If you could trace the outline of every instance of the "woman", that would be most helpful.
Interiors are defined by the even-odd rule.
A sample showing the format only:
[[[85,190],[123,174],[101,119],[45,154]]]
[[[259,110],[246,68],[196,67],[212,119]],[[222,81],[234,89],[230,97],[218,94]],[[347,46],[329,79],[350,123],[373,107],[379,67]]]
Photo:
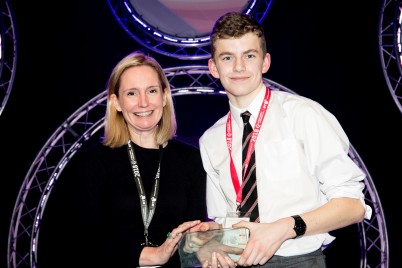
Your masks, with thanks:
[[[177,245],[183,233],[199,223],[206,220],[206,205],[205,200],[206,176],[198,149],[175,139],[176,129],[176,121],[172,97],[169,83],[161,67],[155,59],[140,52],[134,52],[123,58],[113,69],[107,85],[107,108],[105,120],[104,137],[101,144],[89,151],[79,170],[81,192],[80,201],[80,224],[84,230],[82,245],[83,251],[81,256],[90,267],[108,263],[118,268],[144,266],[180,267]]]

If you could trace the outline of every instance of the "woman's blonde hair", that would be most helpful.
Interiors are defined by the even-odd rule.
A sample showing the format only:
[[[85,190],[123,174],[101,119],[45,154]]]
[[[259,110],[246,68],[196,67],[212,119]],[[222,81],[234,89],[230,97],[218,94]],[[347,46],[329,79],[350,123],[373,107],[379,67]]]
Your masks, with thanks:
[[[148,66],[154,69],[157,73],[161,87],[166,95],[166,104],[163,109],[162,117],[158,124],[158,128],[155,137],[157,144],[160,145],[175,137],[177,128],[176,118],[174,108],[169,82],[161,66],[153,57],[145,55],[142,51],[136,51],[129,54],[119,61],[112,71],[112,72],[107,83],[107,104],[105,120],[103,144],[109,147],[114,148],[120,147],[128,142],[130,138],[128,127],[122,113],[116,110],[110,99],[111,95],[114,94],[119,97],[120,80],[123,73],[129,68],[139,66]]]

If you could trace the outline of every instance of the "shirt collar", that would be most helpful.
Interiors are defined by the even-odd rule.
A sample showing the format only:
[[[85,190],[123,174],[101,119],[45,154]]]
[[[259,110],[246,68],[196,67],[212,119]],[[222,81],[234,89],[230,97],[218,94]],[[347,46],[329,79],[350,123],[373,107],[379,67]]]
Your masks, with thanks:
[[[236,107],[229,102],[230,112],[231,110],[232,116],[232,120],[234,120],[238,126],[242,128],[243,124],[242,118],[241,117],[241,113],[242,113],[248,110],[251,114],[250,120],[250,124],[254,127],[255,122],[261,107],[261,105],[264,99],[266,91],[266,86],[262,85],[260,90],[255,99],[251,102],[249,106],[243,109],[240,109]]]

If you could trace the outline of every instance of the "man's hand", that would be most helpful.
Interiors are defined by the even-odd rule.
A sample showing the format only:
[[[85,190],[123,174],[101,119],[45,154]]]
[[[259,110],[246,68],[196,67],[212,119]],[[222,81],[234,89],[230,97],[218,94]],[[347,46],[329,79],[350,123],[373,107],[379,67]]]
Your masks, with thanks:
[[[272,223],[259,223],[242,221],[238,223],[233,225],[233,227],[244,227],[250,229],[250,236],[247,245],[243,252],[238,261],[238,265],[243,266],[262,265],[266,263],[276,252],[280,247],[285,240],[290,239],[287,237],[288,229],[287,225],[282,222],[282,219]]]

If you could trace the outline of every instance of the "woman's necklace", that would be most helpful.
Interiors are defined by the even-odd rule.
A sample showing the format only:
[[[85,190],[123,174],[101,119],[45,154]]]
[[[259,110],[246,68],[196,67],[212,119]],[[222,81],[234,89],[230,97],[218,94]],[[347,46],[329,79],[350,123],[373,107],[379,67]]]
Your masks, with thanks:
[[[159,162],[157,171],[152,189],[149,207],[147,200],[138,166],[138,163],[136,159],[133,146],[131,140],[128,141],[128,152],[134,177],[139,195],[140,199],[140,203],[142,216],[144,227],[144,232],[145,242],[140,245],[145,246],[155,247],[159,245],[154,244],[148,240],[148,228],[152,219],[154,214],[157,201],[158,192],[159,186],[160,170],[161,160],[162,162],[163,147],[161,144],[159,147]]]

